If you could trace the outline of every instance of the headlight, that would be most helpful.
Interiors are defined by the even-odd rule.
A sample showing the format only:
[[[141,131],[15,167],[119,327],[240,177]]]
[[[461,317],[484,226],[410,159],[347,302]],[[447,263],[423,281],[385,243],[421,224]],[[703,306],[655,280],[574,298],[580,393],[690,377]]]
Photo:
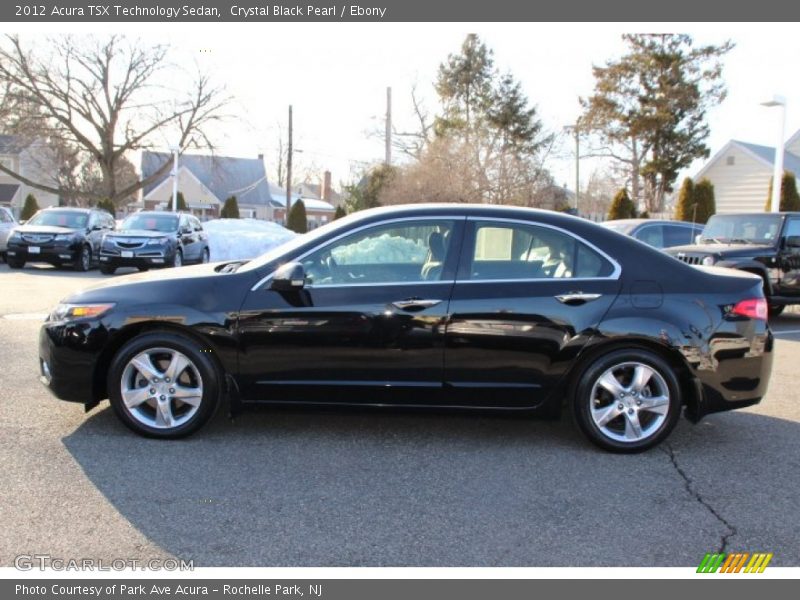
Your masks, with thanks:
[[[82,318],[89,318],[98,317],[104,314],[114,306],[114,303],[94,304],[72,304],[60,303],[52,312],[48,318],[52,321],[58,321]]]
[[[706,266],[713,266],[715,263],[715,257],[713,256],[707,256],[702,259],[701,265]]]
[[[69,233],[71,234],[58,234],[54,237],[54,241],[59,242],[69,242],[73,241],[76,237],[76,234],[75,234]]]
[[[148,241],[147,245],[150,246],[154,246],[158,245],[161,246],[165,246],[169,244],[169,239],[166,237],[162,237],[158,238],[155,238]]]
[[[13,229],[8,238],[8,241],[13,242],[17,242],[21,241],[22,237],[20,233]]]

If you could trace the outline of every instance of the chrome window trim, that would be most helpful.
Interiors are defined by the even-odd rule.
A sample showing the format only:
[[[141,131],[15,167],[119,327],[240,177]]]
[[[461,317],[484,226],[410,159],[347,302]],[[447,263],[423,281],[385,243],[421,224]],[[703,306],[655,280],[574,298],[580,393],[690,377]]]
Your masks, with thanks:
[[[594,281],[617,280],[621,275],[621,266],[616,260],[592,243],[578,235],[564,228],[544,223],[519,219],[471,216],[467,216],[467,221],[476,221],[519,224],[545,228],[560,232],[580,242],[593,250],[608,261],[614,267],[611,275],[600,277],[550,278],[546,277],[542,278],[492,279],[456,279],[456,283],[502,283],[525,282],[562,281]]]
[[[452,215],[448,216],[438,215],[430,215],[428,216],[399,217],[384,221],[369,223],[343,233],[325,242],[318,245],[294,259],[295,262],[300,261],[311,254],[343,238],[368,228],[397,223],[413,221],[439,221],[443,220],[452,221],[466,221],[465,215]],[[338,284],[327,286],[318,286],[318,288],[349,287],[357,286],[361,287],[376,286],[399,285],[416,285],[422,283],[447,283],[447,281],[437,280],[439,281],[419,282],[381,282],[357,284]],[[274,270],[251,287],[249,291],[256,291],[274,276]]]

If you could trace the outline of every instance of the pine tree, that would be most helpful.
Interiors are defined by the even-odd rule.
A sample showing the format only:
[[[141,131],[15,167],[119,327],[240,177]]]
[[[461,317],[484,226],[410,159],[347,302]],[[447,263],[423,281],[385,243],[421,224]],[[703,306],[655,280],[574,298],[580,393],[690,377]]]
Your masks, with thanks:
[[[636,218],[636,208],[628,194],[627,189],[621,188],[615,196],[610,207],[608,215],[609,220]]]
[[[798,193],[795,175],[789,171],[785,171],[783,175],[782,180],[779,208],[780,211],[800,211],[800,196]],[[765,206],[765,212],[771,212],[771,202],[773,183],[771,177],[769,186],[767,200]]]
[[[101,210],[104,210],[113,216],[116,216],[116,209],[112,201],[108,198],[104,198],[97,202],[96,207]]]
[[[694,186],[694,201],[697,205],[696,214],[696,218],[694,222],[703,224],[707,223],[708,219],[716,213],[714,187],[710,180],[704,178]]]
[[[675,219],[681,221],[692,221],[694,214],[693,205],[695,201],[694,194],[694,182],[690,177],[686,177],[681,186],[677,203],[675,209]]]
[[[228,218],[239,219],[240,215],[237,201],[236,196],[230,196],[226,200],[220,213],[220,218]]]
[[[28,194],[25,199],[24,205],[20,215],[20,219],[26,221],[32,217],[39,209],[38,202],[33,194]]]
[[[347,215],[345,208],[341,205],[336,207],[336,210],[333,219],[335,220],[343,217]]]
[[[184,196],[182,192],[178,191],[176,199],[176,207],[178,212],[184,211],[188,211],[188,207],[185,200]]]
[[[306,233],[308,229],[307,216],[305,206],[302,200],[295,201],[290,210],[287,222],[287,228],[297,233]]]

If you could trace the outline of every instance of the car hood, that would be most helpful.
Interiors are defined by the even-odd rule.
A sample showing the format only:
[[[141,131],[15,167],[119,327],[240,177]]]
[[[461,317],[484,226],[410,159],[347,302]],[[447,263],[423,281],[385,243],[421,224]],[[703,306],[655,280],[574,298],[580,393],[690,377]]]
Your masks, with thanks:
[[[16,226],[15,231],[26,234],[67,234],[80,232],[83,229],[79,229],[56,226],[32,225],[26,225]]]
[[[679,254],[704,255],[715,255],[729,257],[751,256],[755,254],[760,254],[766,250],[770,251],[772,247],[747,244],[730,244],[717,243],[713,244],[697,244],[671,247],[664,250],[668,254],[675,256]]]
[[[175,232],[160,232],[149,230],[127,230],[123,231],[119,231],[109,232],[106,237],[117,239],[134,238],[151,238],[172,237],[176,236]]]

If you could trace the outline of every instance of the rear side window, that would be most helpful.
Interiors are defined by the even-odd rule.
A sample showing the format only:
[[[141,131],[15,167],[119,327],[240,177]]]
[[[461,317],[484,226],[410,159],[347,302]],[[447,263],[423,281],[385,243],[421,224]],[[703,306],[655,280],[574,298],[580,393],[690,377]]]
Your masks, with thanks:
[[[690,244],[694,243],[694,237],[702,232],[702,225],[701,225],[694,229],[686,226],[672,225],[664,225],[664,248]]]
[[[501,223],[488,221],[477,221],[475,225],[474,247],[467,277],[472,280],[583,278],[606,277],[613,273],[613,265],[596,251],[567,233],[545,227],[533,225]]]
[[[664,228],[660,225],[646,225],[638,230],[634,235],[635,238],[655,248],[665,248],[665,239]]]

